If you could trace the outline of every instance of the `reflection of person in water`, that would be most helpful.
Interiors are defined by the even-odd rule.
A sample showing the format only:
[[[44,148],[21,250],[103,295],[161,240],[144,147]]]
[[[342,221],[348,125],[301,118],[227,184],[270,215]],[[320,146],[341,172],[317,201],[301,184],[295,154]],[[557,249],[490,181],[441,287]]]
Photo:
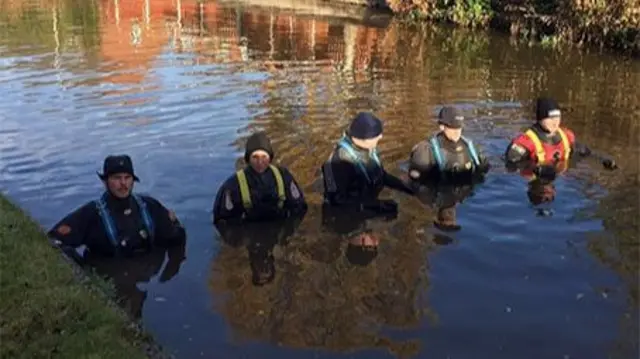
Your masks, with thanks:
[[[286,246],[289,237],[293,234],[304,218],[306,212],[296,216],[269,222],[256,223],[249,222],[242,225],[235,224],[221,223],[217,225],[221,238],[226,244],[236,248],[244,245],[247,249],[252,276],[252,283],[257,286],[261,286],[270,283],[274,280],[276,273],[275,260],[273,255],[273,251],[276,245]]]
[[[113,281],[119,300],[133,318],[137,319],[141,317],[144,302],[147,296],[147,291],[139,288],[137,284],[141,282],[148,282],[163,269],[158,279],[160,283],[167,282],[177,275],[185,258],[185,239],[173,246],[164,248],[157,247],[144,256],[129,258],[123,258],[118,261],[98,256],[86,251],[82,262],[89,267],[95,269],[96,273]],[[169,257],[165,265],[165,256]]]
[[[336,208],[325,204],[322,208],[322,222],[324,227],[331,233],[338,236],[341,242],[346,242],[345,258],[353,265],[360,266],[367,266],[377,257],[380,240],[376,228],[385,225],[383,224],[396,218],[396,214],[390,214],[382,219],[378,213],[354,210],[349,211],[342,208]]]
[[[470,182],[466,184],[457,183],[453,184],[439,183],[432,183],[421,186],[417,196],[422,203],[435,209],[437,213],[433,223],[436,228],[443,232],[454,232],[459,231],[461,227],[456,220],[456,206],[472,195],[476,183]],[[449,237],[439,234],[435,234],[435,241],[439,244],[449,244],[454,240]]]
[[[532,180],[528,183],[528,187],[527,194],[529,201],[537,210],[537,215],[542,216],[549,216],[553,213],[548,209],[542,208],[541,205],[553,202],[556,194],[556,190],[553,181],[541,178],[537,178]]]

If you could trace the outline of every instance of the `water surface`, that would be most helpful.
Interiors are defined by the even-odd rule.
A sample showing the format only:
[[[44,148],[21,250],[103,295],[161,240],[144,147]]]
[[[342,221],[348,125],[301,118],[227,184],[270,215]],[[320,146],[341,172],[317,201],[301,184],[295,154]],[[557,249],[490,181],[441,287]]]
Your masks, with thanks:
[[[167,0],[65,0],[9,1],[0,4],[0,188],[47,228],[71,210],[99,195],[102,186],[96,175],[106,154],[130,153],[141,181],[135,189],[152,194],[177,213],[189,232],[185,260],[174,277],[163,280],[162,256],[127,267],[138,284],[129,289],[147,328],[178,358],[246,358],[275,356],[333,358],[429,357],[434,358],[630,358],[638,356],[638,214],[640,67],[638,60],[515,44],[502,35],[481,34],[430,26],[408,26],[364,11],[320,17],[305,12],[250,6],[245,4]],[[375,227],[382,242],[379,257],[368,268],[351,267],[344,258],[344,245],[321,228],[317,170],[354,114],[362,110],[375,111],[386,123],[380,152],[388,170],[399,175],[413,145],[437,129],[434,116],[445,103],[461,107],[470,118],[464,132],[485,151],[494,167],[487,180],[456,208],[456,220],[463,230],[446,236],[432,227],[435,210],[401,194],[384,193],[401,204],[400,218]],[[244,140],[252,131],[263,129],[272,137],[278,162],[289,167],[306,190],[311,210],[288,245],[275,248],[276,280],[264,287],[252,286],[247,250],[223,245],[211,223],[211,205],[218,187],[241,162]],[[586,160],[555,181],[555,201],[536,206],[528,201],[526,178],[502,170],[500,157],[510,138],[532,122],[532,100],[544,92],[556,97],[566,110],[564,120],[588,146],[615,157],[622,168],[614,173],[604,172],[595,160]]]

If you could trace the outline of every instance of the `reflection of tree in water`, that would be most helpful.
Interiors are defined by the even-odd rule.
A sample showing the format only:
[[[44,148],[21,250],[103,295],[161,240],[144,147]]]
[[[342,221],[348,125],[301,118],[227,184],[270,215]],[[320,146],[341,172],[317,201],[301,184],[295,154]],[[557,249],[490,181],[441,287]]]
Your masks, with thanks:
[[[65,0],[55,1],[39,0],[36,4],[19,1],[0,1],[0,22],[4,25],[0,29],[0,35],[3,39],[3,44],[17,51],[24,51],[25,44],[44,47],[53,52],[72,52],[79,51],[89,59],[93,59],[101,44],[99,28],[100,24],[98,0]]]
[[[381,143],[382,157],[391,172],[396,172],[397,162],[406,159],[412,146],[437,128],[432,120],[435,106],[454,101],[466,101],[470,104],[469,115],[482,115],[488,123],[470,124],[467,131],[480,145],[486,136],[501,137],[514,136],[520,129],[531,124],[534,99],[544,93],[556,97],[564,108],[564,122],[576,132],[578,139],[593,148],[612,155],[624,169],[608,176],[599,173],[601,167],[593,162],[591,167],[596,181],[613,193],[603,200],[601,217],[616,240],[593,240],[588,249],[600,260],[609,266],[628,283],[630,308],[638,308],[638,153],[640,130],[637,121],[639,98],[635,89],[640,80],[640,65],[636,62],[621,61],[573,52],[562,52],[525,46],[510,47],[507,39],[425,26],[417,28],[393,22],[387,29],[379,30],[377,43],[371,49],[372,84],[366,87],[348,81],[346,92],[335,68],[328,75],[320,71],[284,69],[273,76],[285,80],[265,89],[266,100],[256,107],[266,110],[253,125],[266,130],[272,138],[280,161],[289,167],[305,188],[309,189],[318,176],[317,171],[354,112],[375,108],[366,102],[374,98],[379,99],[375,106],[376,113],[385,120],[385,134]],[[398,196],[403,212],[415,219],[409,228],[430,222],[424,208],[414,200]],[[304,268],[308,276],[335,276],[341,267],[335,265],[322,267],[310,265]],[[344,32],[335,31],[336,37],[329,31],[329,49],[344,48]],[[304,87],[308,95],[293,97],[288,91],[294,85]],[[492,101],[512,101],[517,103],[511,107],[496,106]],[[637,325],[627,321],[636,328],[626,332],[637,333]],[[628,344],[638,340],[620,338]],[[304,240],[316,243],[317,239],[308,237]],[[301,106],[305,115],[296,115]],[[318,202],[320,197],[318,193],[311,196]],[[331,57],[344,58],[329,51]],[[495,128],[497,133],[487,133]]]
[[[426,315],[436,320],[425,306],[424,292],[427,288],[426,265],[427,242],[415,236],[415,227],[404,221],[379,226],[375,233],[381,238],[381,249],[377,258],[367,267],[352,267],[343,256],[347,243],[342,243],[336,234],[328,233],[321,228],[319,214],[310,212],[296,234],[291,237],[286,247],[278,247],[274,252],[277,270],[275,280],[269,285],[258,287],[252,285],[246,250],[223,245],[213,263],[210,286],[217,301],[215,305],[239,337],[245,339],[267,341],[297,348],[323,348],[336,351],[348,351],[375,347],[387,349],[402,357],[416,353],[419,349],[417,340],[394,340],[379,333],[385,327],[416,329]]]

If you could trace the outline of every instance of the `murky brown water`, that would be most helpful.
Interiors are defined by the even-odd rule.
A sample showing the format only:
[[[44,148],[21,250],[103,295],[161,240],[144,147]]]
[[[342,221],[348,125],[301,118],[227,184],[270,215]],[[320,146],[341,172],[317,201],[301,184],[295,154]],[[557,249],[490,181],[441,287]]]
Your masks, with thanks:
[[[640,128],[640,61],[517,45],[505,37],[428,26],[409,27],[373,14],[341,13],[323,17],[259,7],[180,0],[64,0],[4,1],[0,5],[0,187],[47,227],[78,205],[96,197],[102,189],[95,173],[106,153],[130,153],[142,180],[138,189],[150,192],[176,211],[189,230],[186,259],[180,266],[159,254],[142,263],[126,263],[110,272],[128,272],[122,286],[151,332],[178,358],[296,357],[546,358],[633,358],[638,352],[638,199]],[[381,155],[391,171],[399,174],[412,146],[437,128],[432,118],[442,104],[457,104],[473,119],[464,131],[486,151],[495,167],[485,183],[455,209],[462,231],[445,237],[432,228],[434,211],[414,198],[388,193],[402,204],[399,219],[376,227],[383,244],[378,258],[367,268],[353,268],[344,259],[343,246],[320,225],[319,194],[313,185],[319,167],[348,121],[358,110],[373,110],[386,121]],[[265,129],[273,139],[279,161],[289,167],[306,189],[312,208],[288,245],[274,248],[277,273],[274,282],[264,287],[252,286],[247,250],[221,244],[210,223],[211,205],[218,186],[232,172],[241,155],[244,138],[254,129]],[[555,182],[556,200],[540,206],[554,213],[543,218],[528,200],[526,180],[502,170],[500,158],[509,139],[531,122],[532,99],[545,92],[557,97],[566,109],[565,122],[592,148],[615,157],[622,169],[604,173],[596,161],[584,161]]]

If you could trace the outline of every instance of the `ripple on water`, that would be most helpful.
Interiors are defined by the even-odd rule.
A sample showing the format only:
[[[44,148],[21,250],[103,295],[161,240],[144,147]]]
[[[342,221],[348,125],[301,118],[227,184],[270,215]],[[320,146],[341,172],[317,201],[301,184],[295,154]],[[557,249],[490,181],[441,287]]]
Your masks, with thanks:
[[[28,36],[0,37],[0,154],[0,188],[22,202],[44,225],[51,225],[67,212],[98,195],[103,187],[96,175],[107,153],[129,153],[141,180],[135,189],[152,194],[177,213],[189,231],[187,258],[177,276],[164,284],[152,277],[144,287],[150,298],[162,297],[167,301],[145,301],[143,318],[156,336],[188,357],[230,345],[224,338],[248,334],[233,326],[237,314],[210,308],[212,302],[226,299],[208,287],[211,268],[221,261],[210,221],[212,203],[218,187],[233,171],[248,134],[261,128],[270,134],[279,160],[296,174],[305,188],[316,179],[317,170],[356,111],[373,111],[386,122],[381,148],[386,167],[395,173],[398,162],[406,160],[413,145],[438,129],[435,117],[442,105],[458,105],[469,118],[464,134],[482,147],[494,167],[486,182],[456,208],[461,231],[453,234],[454,244],[435,251],[421,267],[428,267],[428,302],[441,321],[434,327],[423,326],[416,335],[432,356],[513,358],[554,357],[590,358],[602,354],[615,335],[620,303],[592,295],[597,285],[618,285],[614,274],[595,265],[586,249],[587,233],[602,231],[601,222],[587,218],[577,220],[577,211],[597,202],[598,189],[583,185],[587,176],[569,176],[557,182],[553,217],[539,217],[527,198],[526,180],[506,172],[500,158],[510,138],[532,122],[531,100],[544,88],[556,93],[587,117],[603,113],[632,113],[631,101],[616,89],[634,90],[638,80],[620,78],[603,87],[590,75],[582,77],[540,49],[515,49],[499,39],[434,29],[415,33],[393,22],[388,28],[373,31],[360,25],[246,8],[221,9],[214,1],[193,6],[182,1],[181,24],[176,23],[174,8],[140,28],[142,43],[131,44],[132,20],[120,1],[90,12],[100,15],[100,22],[66,24],[65,31],[74,31],[52,51],[54,40]],[[257,298],[271,308],[284,299],[266,285],[258,294],[245,282],[239,292],[224,288],[244,311]],[[321,272],[362,270],[363,279],[352,288],[339,288],[349,296],[370,289],[377,299],[379,292],[366,269],[328,267]],[[241,279],[250,274],[245,250],[239,250],[226,270]],[[289,256],[277,257],[278,277],[286,276],[285,286],[306,279],[283,267]],[[265,336],[249,349],[238,346],[239,355],[275,348]],[[377,261],[387,260],[399,241],[389,241]],[[301,241],[311,241],[317,230],[308,220]],[[397,267],[389,270],[412,272],[409,261],[401,255]],[[630,150],[627,143],[611,142],[603,146],[613,151]],[[189,336],[175,333],[176,321],[190,324]],[[349,349],[349,340],[364,336],[358,327],[342,337]],[[277,354],[295,355],[290,346],[282,344]],[[583,127],[583,134],[603,132],[597,127]],[[245,37],[247,49],[237,48],[237,38]],[[122,6],[117,25],[112,6]],[[584,71],[602,74],[595,66]],[[261,325],[274,326],[266,316]],[[292,258],[300,248],[288,248]],[[383,273],[389,278],[401,278],[395,273]],[[240,58],[228,54],[240,49]],[[567,82],[580,88],[567,90]]]

